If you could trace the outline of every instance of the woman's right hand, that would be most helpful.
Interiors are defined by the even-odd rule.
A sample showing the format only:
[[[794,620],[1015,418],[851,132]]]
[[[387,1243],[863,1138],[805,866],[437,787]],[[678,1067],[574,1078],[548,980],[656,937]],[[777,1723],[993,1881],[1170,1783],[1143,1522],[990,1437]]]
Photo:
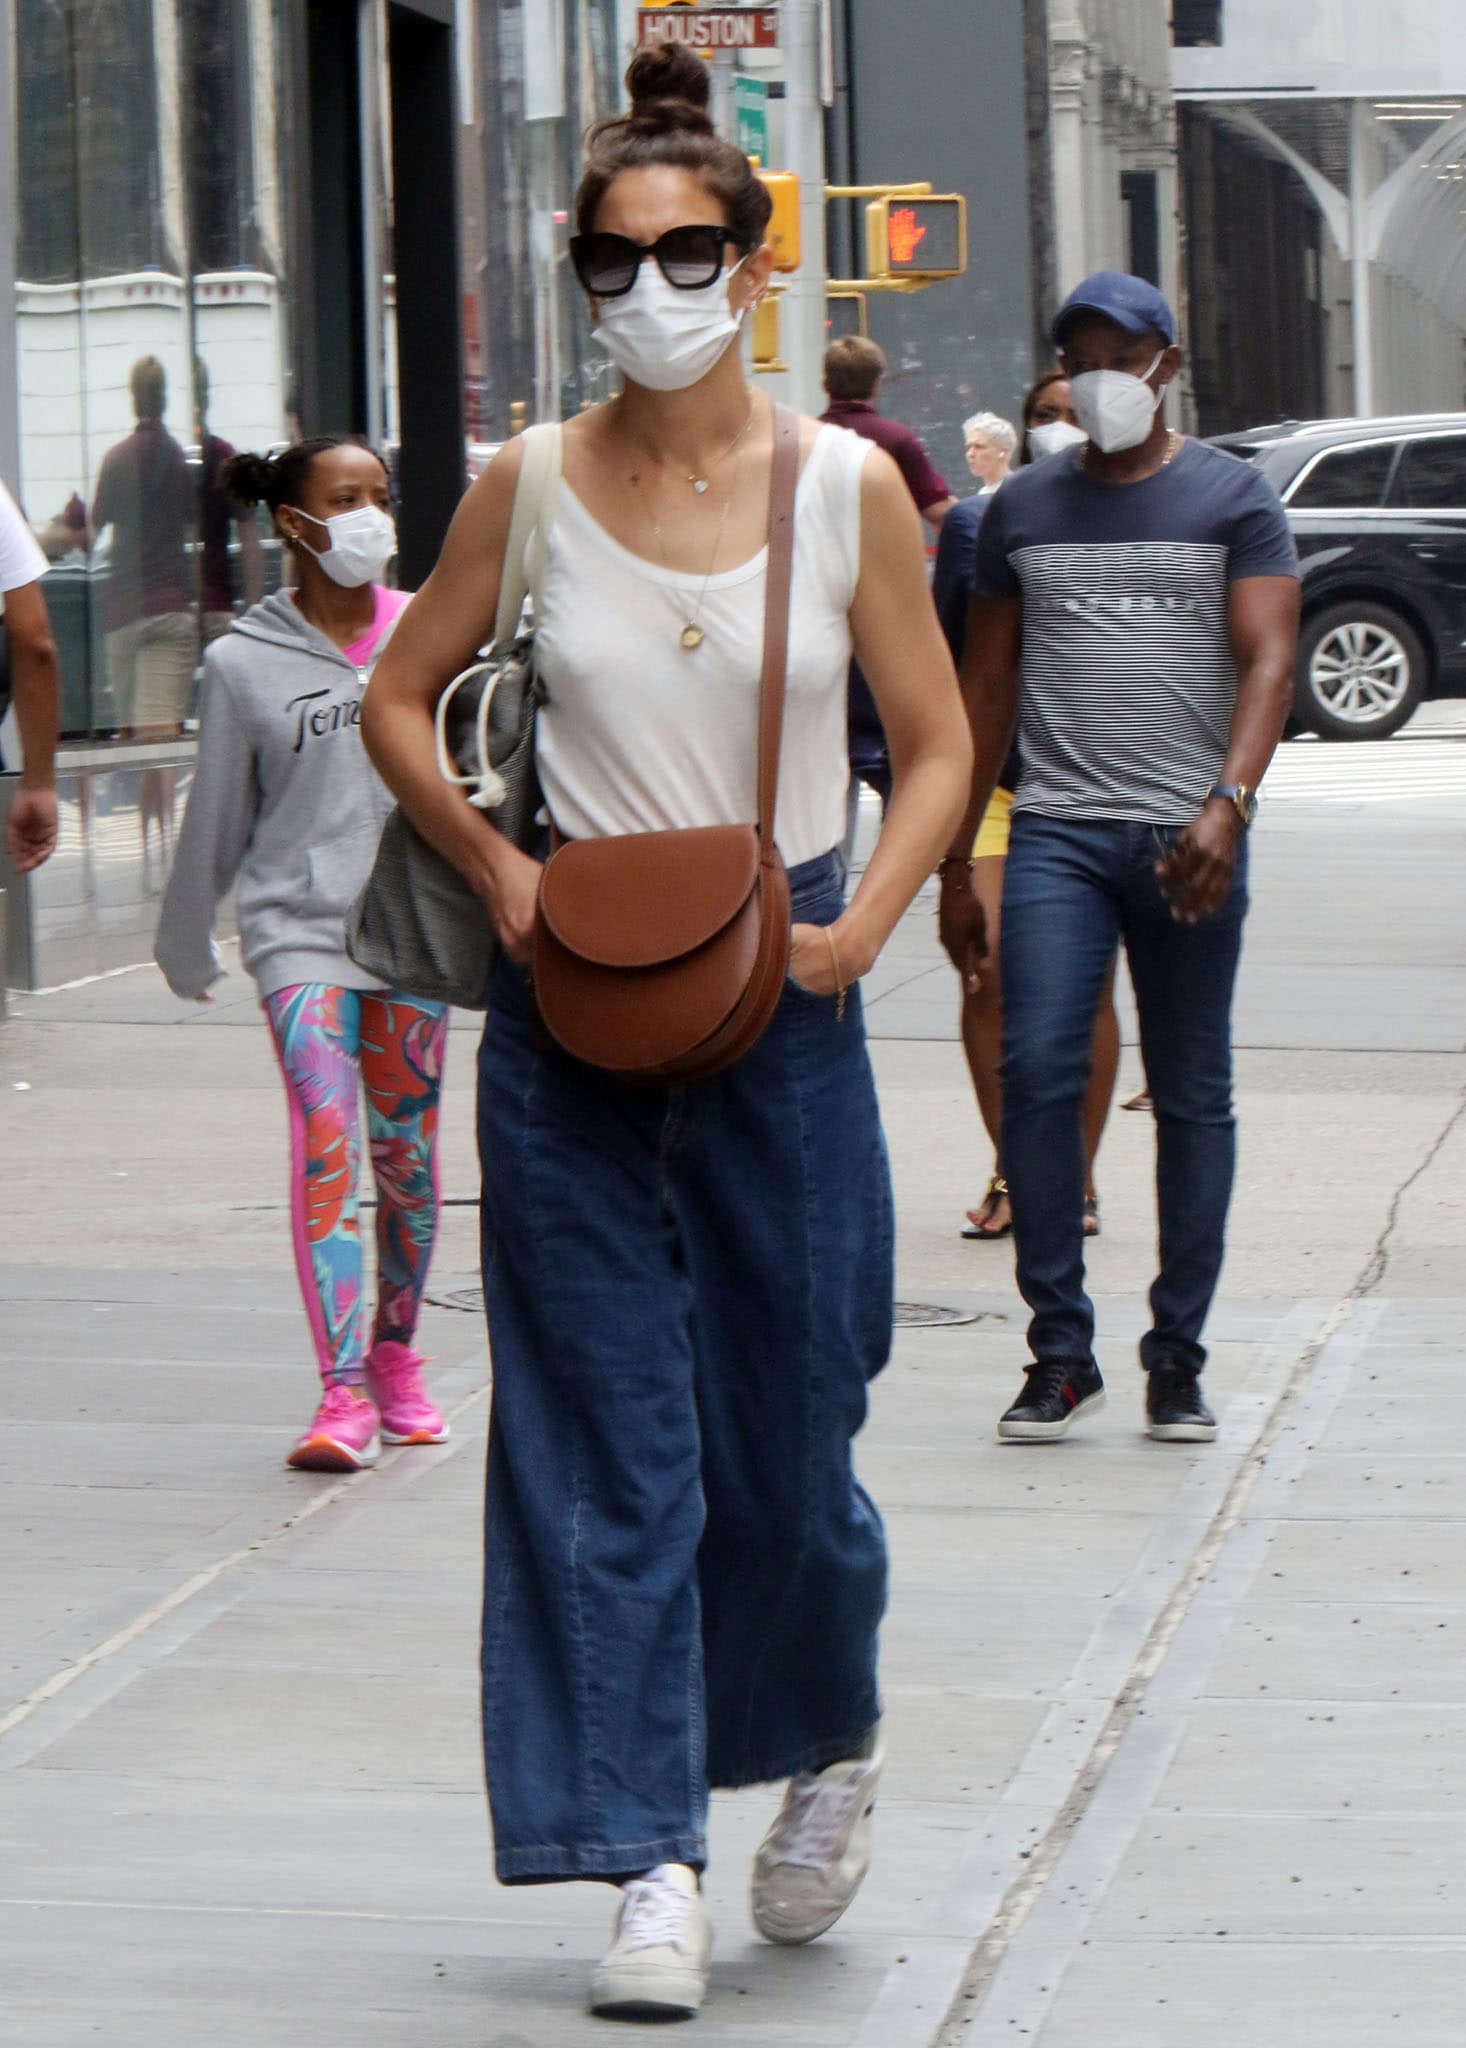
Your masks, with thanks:
[[[940,941],[958,972],[965,994],[975,994],[980,990],[988,943],[985,913],[974,889],[970,871],[964,863],[957,861],[940,869],[938,923]]]
[[[492,868],[477,888],[492,917],[499,942],[510,959],[520,965],[529,962],[542,869],[542,864],[505,841],[500,845]]]

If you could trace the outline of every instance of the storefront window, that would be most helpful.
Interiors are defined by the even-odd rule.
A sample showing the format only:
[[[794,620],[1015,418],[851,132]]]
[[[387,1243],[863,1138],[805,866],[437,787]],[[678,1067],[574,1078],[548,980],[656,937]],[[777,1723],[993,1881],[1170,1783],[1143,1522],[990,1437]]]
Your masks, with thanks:
[[[219,472],[232,449],[269,449],[290,434],[283,150],[285,0],[16,0],[19,186],[16,305],[22,501],[52,564],[46,591],[63,660],[63,732],[68,739],[175,738],[193,716],[201,647],[243,606],[279,580],[278,547],[219,487]]]

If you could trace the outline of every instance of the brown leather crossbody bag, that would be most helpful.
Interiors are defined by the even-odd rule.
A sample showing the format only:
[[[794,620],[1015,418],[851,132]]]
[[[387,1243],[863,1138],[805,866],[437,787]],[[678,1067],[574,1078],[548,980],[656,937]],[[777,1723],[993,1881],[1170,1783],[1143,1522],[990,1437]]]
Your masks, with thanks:
[[[757,1043],[778,1008],[787,970],[791,925],[789,883],[774,834],[785,690],[799,442],[798,417],[776,406],[770,491],[763,658],[759,702],[757,823],[630,834],[558,844],[543,872],[532,951],[533,980],[540,1015],[551,1036],[574,1057],[632,1080],[704,1079],[735,1062]]]

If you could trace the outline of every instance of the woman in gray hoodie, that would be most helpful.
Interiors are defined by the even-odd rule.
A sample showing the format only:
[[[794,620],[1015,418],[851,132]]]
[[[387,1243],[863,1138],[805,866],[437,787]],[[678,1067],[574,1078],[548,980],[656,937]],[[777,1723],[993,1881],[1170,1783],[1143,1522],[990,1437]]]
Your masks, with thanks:
[[[234,887],[243,960],[259,991],[285,1081],[290,1120],[293,1245],[323,1384],[319,1409],[287,1460],[307,1469],[356,1470],[375,1461],[382,1438],[391,1443],[442,1443],[450,1430],[423,1390],[420,1359],[411,1347],[438,1219],[436,1135],[447,1020],[445,1007],[384,989],[344,952],[344,916],[367,877],[391,800],[360,744],[360,707],[370,671],[408,598],[377,581],[397,548],[385,468],[377,454],[352,441],[327,436],[293,445],[273,460],[244,454],[225,466],[221,485],[243,505],[266,504],[297,569],[297,589],[267,596],[207,650],[196,768],[154,951],[173,993],[204,1002],[225,971],[212,931],[218,901]],[[366,1341],[364,1266],[357,1211],[362,1084],[377,1197],[378,1300],[370,1346]]]

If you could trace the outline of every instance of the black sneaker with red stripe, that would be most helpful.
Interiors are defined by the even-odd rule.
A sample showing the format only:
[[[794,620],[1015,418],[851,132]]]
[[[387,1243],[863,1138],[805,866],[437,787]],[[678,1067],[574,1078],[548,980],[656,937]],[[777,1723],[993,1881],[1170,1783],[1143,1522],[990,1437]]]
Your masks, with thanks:
[[[1093,1360],[1052,1359],[1034,1362],[1026,1370],[1025,1386],[1017,1401],[1002,1415],[997,1426],[997,1437],[1003,1442],[1045,1442],[1063,1437],[1077,1417],[1102,1407],[1105,1401],[1104,1382]]]
[[[1196,1443],[1212,1442],[1217,1434],[1217,1421],[1200,1393],[1198,1369],[1176,1360],[1162,1359],[1147,1367],[1147,1434],[1154,1440]]]

